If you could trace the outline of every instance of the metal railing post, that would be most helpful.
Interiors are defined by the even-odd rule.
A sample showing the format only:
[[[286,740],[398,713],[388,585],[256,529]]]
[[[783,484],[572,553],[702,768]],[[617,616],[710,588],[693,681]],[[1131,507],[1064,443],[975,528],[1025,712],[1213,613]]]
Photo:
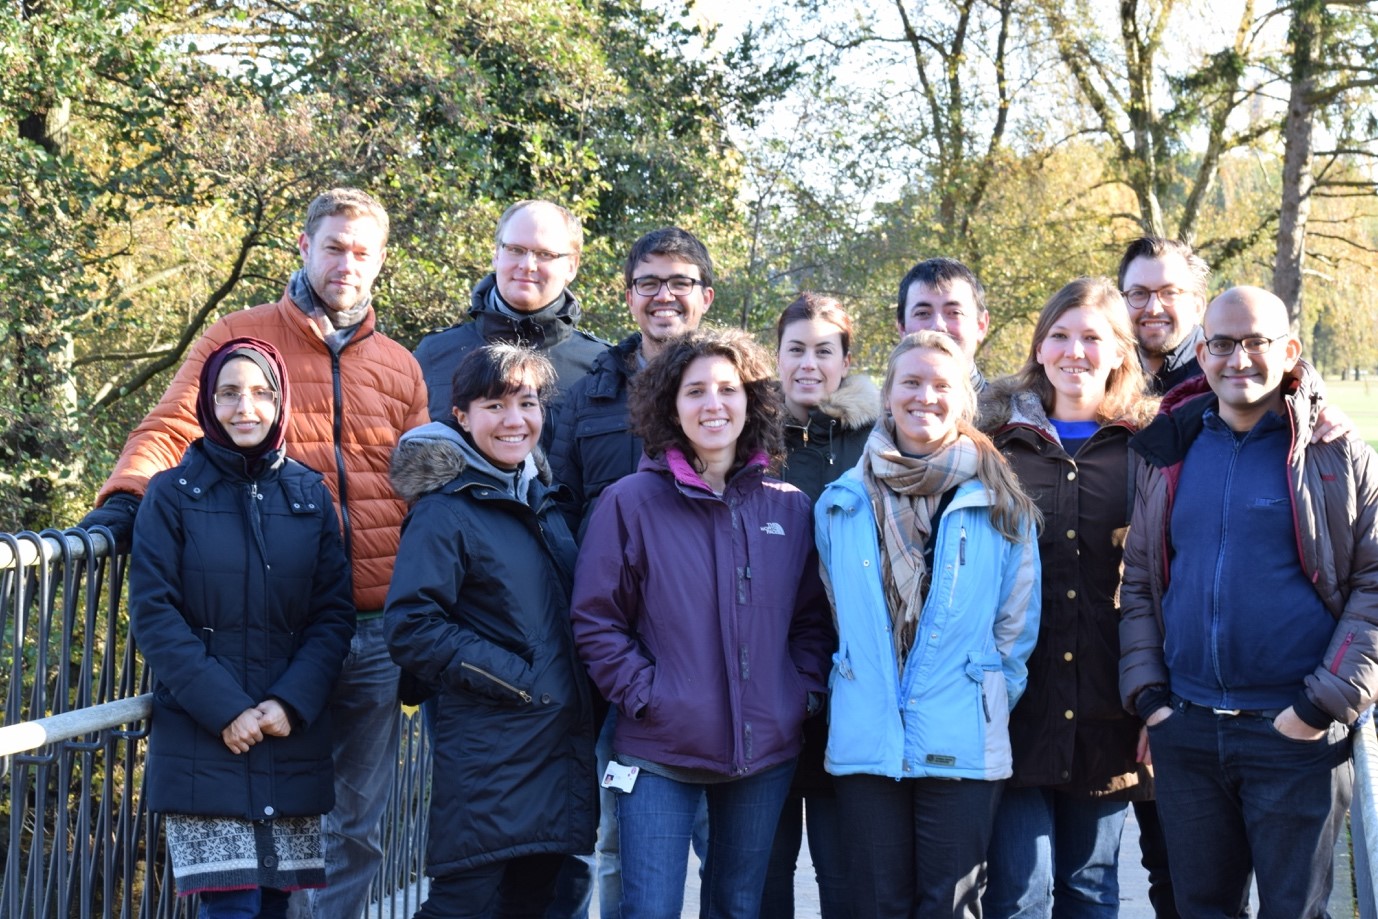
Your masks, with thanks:
[[[142,764],[151,703],[149,675],[130,638],[121,610],[127,555],[112,553],[108,530],[0,533],[0,667],[5,679],[0,737],[0,915],[8,919],[47,919],[58,916],[180,919],[194,913],[197,898],[178,898],[163,847],[159,817],[149,813],[144,802]],[[406,718],[398,752],[399,768],[385,820],[386,860],[374,882],[375,903],[370,914],[410,915],[416,906],[424,859],[430,772],[429,745],[419,713]]]

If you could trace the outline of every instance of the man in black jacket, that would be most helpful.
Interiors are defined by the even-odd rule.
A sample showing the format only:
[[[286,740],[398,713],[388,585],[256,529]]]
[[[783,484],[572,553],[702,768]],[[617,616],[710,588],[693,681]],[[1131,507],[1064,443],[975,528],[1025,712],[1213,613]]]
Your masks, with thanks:
[[[577,275],[584,236],[579,219],[564,207],[548,201],[525,200],[508,207],[497,224],[492,270],[472,291],[470,320],[426,335],[414,350],[429,389],[429,415],[434,422],[450,419],[451,379],[464,355],[491,342],[520,342],[547,355],[558,375],[556,399],[548,409],[543,446],[549,446],[558,406],[571,386],[592,368],[594,360],[607,348],[607,343],[578,329],[582,309],[568,287]]]
[[[714,273],[710,254],[695,236],[677,227],[664,227],[642,236],[633,246],[624,266],[627,306],[639,330],[600,355],[587,375],[571,384],[557,425],[550,457],[553,475],[574,494],[565,511],[571,531],[582,536],[581,526],[603,488],[636,470],[642,454],[642,442],[630,432],[627,404],[629,381],[635,373],[658,354],[670,338],[696,329],[714,300]]]
[[[639,330],[599,355],[591,371],[570,386],[559,416],[550,458],[553,477],[573,493],[563,508],[570,530],[582,538],[582,526],[603,489],[637,469],[643,450],[642,440],[631,432],[627,403],[630,379],[675,336],[696,329],[714,300],[714,272],[711,258],[703,242],[679,227],[665,227],[643,235],[633,246],[623,267],[628,309]],[[617,916],[620,906],[619,844],[612,791],[602,789],[597,849],[600,911],[604,917]],[[574,905],[573,919],[586,915],[574,901],[575,878],[568,866],[561,883],[557,905]],[[601,774],[610,756],[613,719],[610,714],[600,734],[597,749]],[[706,813],[702,807],[695,833],[695,850],[702,855],[701,840],[706,838]]]

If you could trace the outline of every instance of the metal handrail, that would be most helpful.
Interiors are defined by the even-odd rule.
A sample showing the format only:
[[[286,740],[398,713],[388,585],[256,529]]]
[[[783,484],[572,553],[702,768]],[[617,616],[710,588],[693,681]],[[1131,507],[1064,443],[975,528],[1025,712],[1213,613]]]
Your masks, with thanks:
[[[86,540],[79,534],[83,531],[71,530],[57,536],[22,533],[14,545],[7,542],[0,542],[0,573],[17,566],[22,568],[34,566],[41,561],[49,563],[66,557],[79,560],[86,560],[88,540],[94,551],[93,558],[109,556],[112,544],[104,528],[100,527],[88,531]]]
[[[0,800],[0,916],[28,919],[73,915],[107,917],[185,917],[196,911],[196,897],[176,898],[158,816],[146,809],[142,768],[151,707],[148,672],[129,635],[122,605],[127,553],[117,552],[106,529],[0,533]],[[374,879],[368,916],[409,915],[419,895],[427,829],[430,755],[421,716],[405,717],[395,780],[384,820],[385,862]]]
[[[116,700],[73,711],[61,713],[34,720],[0,727],[0,758],[36,750],[46,745],[68,740],[86,734],[93,734],[142,720],[148,717],[152,708],[152,693],[145,693],[135,697]]]
[[[1378,823],[1378,734],[1372,717],[1364,717],[1353,732],[1354,776],[1354,793],[1351,805],[1351,824],[1357,908],[1361,919],[1373,919],[1378,916],[1378,906],[1375,902],[1375,892],[1378,888]]]

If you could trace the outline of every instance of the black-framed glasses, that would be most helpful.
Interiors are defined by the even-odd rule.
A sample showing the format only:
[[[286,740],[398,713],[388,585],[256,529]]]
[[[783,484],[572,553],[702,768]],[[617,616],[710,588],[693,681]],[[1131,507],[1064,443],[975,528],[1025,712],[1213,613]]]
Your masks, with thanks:
[[[543,249],[536,249],[513,244],[499,243],[499,251],[506,257],[514,261],[523,261],[529,253],[538,262],[544,264],[568,257],[574,253],[570,252],[559,253]]]
[[[1241,340],[1223,336],[1218,336],[1207,339],[1205,343],[1208,351],[1211,355],[1219,357],[1227,357],[1233,354],[1237,347],[1242,347],[1246,354],[1259,355],[1267,353],[1272,344],[1288,337],[1286,333],[1277,337],[1249,336]]]
[[[652,297],[658,295],[662,288],[667,288],[673,296],[685,296],[692,293],[696,285],[701,285],[705,282],[698,279],[678,275],[667,278],[662,278],[655,276],[643,276],[632,279],[632,289],[641,296]]]
[[[222,407],[238,407],[244,399],[248,399],[253,406],[261,408],[277,404],[280,395],[275,391],[268,389],[256,389],[244,391],[233,389],[221,389],[214,392],[213,399],[216,405]]]
[[[1160,304],[1164,306],[1174,306],[1179,299],[1190,294],[1187,290],[1171,285],[1155,289],[1151,289],[1136,286],[1121,292],[1130,306],[1135,309],[1143,309],[1148,305],[1150,298],[1156,295]]]

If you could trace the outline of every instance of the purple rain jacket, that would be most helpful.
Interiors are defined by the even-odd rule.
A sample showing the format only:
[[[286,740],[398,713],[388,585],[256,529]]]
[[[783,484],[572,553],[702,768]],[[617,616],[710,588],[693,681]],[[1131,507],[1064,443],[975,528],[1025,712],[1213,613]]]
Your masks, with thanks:
[[[799,754],[809,692],[825,692],[825,673],[835,643],[813,541],[810,500],[794,487],[765,476],[766,457],[761,453],[733,476],[721,496],[714,494],[675,448],[661,458],[642,458],[638,472],[606,488],[592,515],[577,561],[572,608],[575,642],[594,682],[619,712],[613,751],[659,764],[744,777],[789,760]]]

